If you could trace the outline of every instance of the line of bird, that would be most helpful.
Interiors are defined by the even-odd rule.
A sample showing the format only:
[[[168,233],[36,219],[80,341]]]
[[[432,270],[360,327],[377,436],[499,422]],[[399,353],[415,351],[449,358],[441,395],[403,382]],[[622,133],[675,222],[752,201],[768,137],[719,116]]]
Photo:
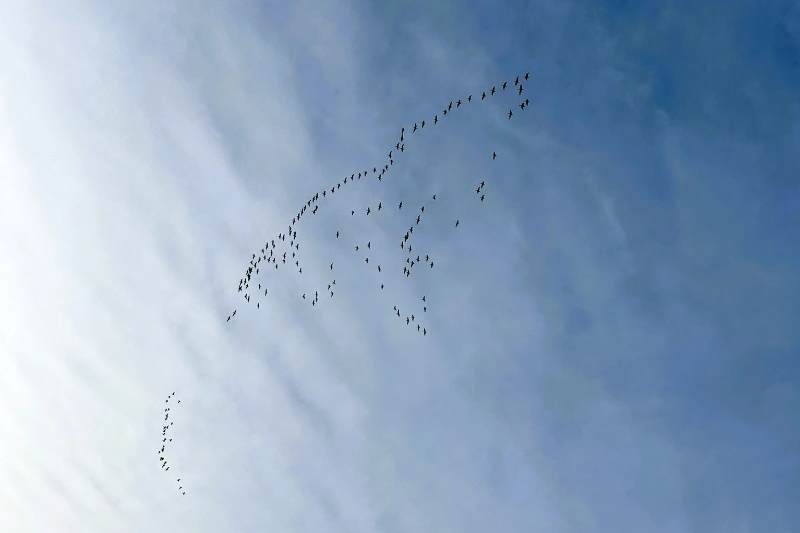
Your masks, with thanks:
[[[259,253],[253,253],[243,276],[239,281],[237,292],[243,293],[244,300],[249,304],[257,289],[259,297],[262,291],[265,298],[268,294],[268,288],[251,278],[259,275],[262,261],[272,265],[276,269],[294,260],[297,273],[302,274],[303,270],[299,260],[299,241],[296,227],[300,220],[306,213],[316,214],[321,204],[320,193],[323,199],[327,197],[328,188],[311,196],[293,218],[287,232],[278,232],[277,236],[264,244]],[[421,264],[422,254],[412,255],[413,247],[411,241],[415,225],[419,225],[425,212],[425,205],[422,205],[412,224],[405,233],[400,243],[400,248],[408,253],[402,272],[405,278],[409,278],[414,264]],[[396,155],[395,149],[405,154],[405,127],[402,126],[399,139],[394,148],[388,152],[388,162],[381,167],[373,166],[372,174],[380,183],[392,166]],[[331,196],[342,187],[368,176],[368,169],[345,177],[329,189]],[[405,317],[407,326],[415,321],[419,332],[426,336],[428,330],[418,323],[413,313]],[[526,82],[531,74],[527,73],[523,76],[517,76],[513,83],[518,88],[517,92],[520,96],[524,89],[520,77]],[[312,306],[319,304],[319,290],[314,290],[314,298],[307,298],[307,293],[302,293],[302,299],[311,301]],[[483,203],[487,195],[482,194],[486,181],[481,181],[476,190],[479,200]],[[489,90],[481,93],[480,101],[492,96],[498,91],[496,85]],[[423,119],[419,124],[415,122],[412,128],[412,134],[424,128],[426,123]],[[332,279],[326,287],[332,299],[336,280]],[[286,243],[287,235],[289,239],[289,249],[281,254],[277,247]],[[434,264],[430,254],[424,254],[425,263],[432,269]],[[444,117],[452,110],[455,102],[451,101],[442,112]],[[422,312],[427,314],[427,300],[422,296]],[[527,98],[518,105],[523,110],[530,104]],[[379,263],[373,261],[379,274],[385,270]],[[403,318],[396,304],[392,310],[398,317]],[[364,211],[368,217],[374,210],[368,205]],[[505,81],[500,86],[502,92],[507,89],[509,82]],[[380,200],[375,208],[379,213],[384,207]],[[437,112],[433,118],[433,124],[437,125],[440,119]],[[455,109],[464,105],[459,98],[455,103]],[[236,309],[227,318],[228,322],[237,315]],[[471,93],[466,100],[470,104],[474,98]],[[492,160],[497,159],[497,151],[492,151]],[[459,227],[461,221],[457,219],[454,223],[455,228]],[[367,250],[371,250],[371,240],[366,243]],[[509,108],[508,119],[512,118],[513,110]],[[367,265],[371,262],[368,256],[363,259]],[[340,238],[340,231],[336,229],[335,238]],[[402,200],[397,206],[400,211],[403,207]],[[357,210],[351,209],[351,216],[355,216]],[[380,283],[380,290],[385,289],[385,283]],[[334,264],[330,262],[330,271],[334,270]],[[260,302],[256,301],[256,308],[260,310]],[[431,198],[434,202],[438,196],[434,194]],[[360,246],[355,245],[355,251],[359,252]],[[286,257],[291,252],[291,258]]]
[[[165,415],[164,420],[165,423],[162,427],[162,439],[160,448],[158,450],[159,461],[161,465],[162,470],[169,471],[170,467],[166,458],[165,453],[168,443],[172,442],[172,438],[167,437],[167,433],[174,423],[169,421],[169,417],[172,409],[168,406],[164,411]],[[178,490],[182,491],[182,495],[186,495],[182,485],[180,485],[181,479],[177,477],[177,482],[179,485]],[[173,394],[167,396],[165,403],[169,404],[170,399],[174,398],[175,392],[171,393]],[[177,404],[179,404],[181,400],[177,400]]]

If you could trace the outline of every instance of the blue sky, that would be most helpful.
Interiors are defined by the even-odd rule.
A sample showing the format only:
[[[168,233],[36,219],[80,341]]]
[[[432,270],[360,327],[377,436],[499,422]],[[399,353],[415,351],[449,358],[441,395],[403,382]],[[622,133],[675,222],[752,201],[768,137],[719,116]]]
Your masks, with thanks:
[[[800,7],[790,2],[406,2],[207,2],[83,2],[1,0],[0,65],[0,301],[5,326],[0,334],[0,506],[2,531],[248,531],[417,533],[425,531],[686,532],[790,532],[800,523],[800,417],[800,281]],[[251,254],[284,230],[307,198],[351,174],[384,164],[404,125],[407,145],[382,182],[363,178],[297,223],[303,274],[281,268],[260,279],[272,289],[257,311],[235,289]],[[183,497],[156,457],[164,397],[174,390],[183,401],[176,411],[170,463],[187,488]],[[414,249],[431,255],[437,266],[402,279],[400,239],[423,203],[426,217],[414,235]],[[530,71],[522,97],[507,91],[441,116],[449,101],[474,95]],[[424,318],[429,334],[424,337],[393,315],[393,305]],[[313,307],[299,295],[324,288],[334,275],[337,292]],[[527,96],[531,105],[508,120],[505,113]],[[388,207],[367,217],[362,210],[380,201]],[[362,259],[366,240],[373,242],[369,266]],[[424,118],[427,128],[411,135],[408,128]],[[483,180],[486,202],[479,202],[474,190]]]

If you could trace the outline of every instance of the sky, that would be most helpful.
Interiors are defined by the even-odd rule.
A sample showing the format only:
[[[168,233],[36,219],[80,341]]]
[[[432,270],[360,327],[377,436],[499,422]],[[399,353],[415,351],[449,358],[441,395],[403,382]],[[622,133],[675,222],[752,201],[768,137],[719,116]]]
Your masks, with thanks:
[[[0,461],[0,530],[19,532],[338,532],[784,533],[800,525],[800,359],[800,4],[787,1],[412,1],[184,1],[0,0]],[[247,304],[236,289],[251,256],[284,231],[310,196],[387,161],[404,126],[404,147],[380,182],[373,175],[348,183],[296,222],[302,275],[294,267],[264,269],[254,280],[271,290]],[[436,262],[401,275],[407,251],[397,246],[423,204],[427,209],[410,242]],[[169,473],[158,461],[165,404],[170,408]],[[499,85],[529,71],[522,96]],[[429,333],[422,335],[403,318],[412,312]],[[447,104],[474,95],[444,118]],[[499,93],[482,101],[476,96],[497,85]],[[318,305],[300,296],[321,290]],[[324,288],[336,278],[333,298]]]

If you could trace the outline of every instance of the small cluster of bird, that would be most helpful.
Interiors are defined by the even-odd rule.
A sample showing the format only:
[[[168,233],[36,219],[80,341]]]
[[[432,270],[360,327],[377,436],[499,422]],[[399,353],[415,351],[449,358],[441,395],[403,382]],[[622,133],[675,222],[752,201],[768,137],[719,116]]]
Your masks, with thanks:
[[[162,438],[161,445],[158,451],[159,460],[161,467],[164,471],[169,471],[170,467],[166,458],[165,453],[168,443],[174,439],[167,437],[167,433],[174,423],[169,421],[169,417],[172,409],[168,406],[164,411],[165,415],[164,420],[165,423],[162,427]],[[182,485],[180,485],[181,479],[178,477],[177,482],[179,485],[178,490],[182,491],[182,495],[186,495]],[[175,392],[174,392],[166,398],[166,404],[169,404],[169,400],[175,396]],[[177,400],[178,405],[181,400]]]
[[[262,267],[262,261],[272,265],[277,270],[281,265],[285,265],[293,260],[298,273],[302,274],[303,270],[299,258],[299,242],[296,228],[300,219],[307,213],[316,214],[321,204],[320,198],[326,198],[329,190],[331,196],[348,184],[369,176],[368,169],[353,173],[331,187],[314,194],[301,207],[293,218],[287,232],[278,232],[277,236],[264,244],[259,253],[253,253],[246,270],[238,285],[238,292],[242,293],[246,302],[250,304],[253,294],[268,296],[268,288],[252,278],[258,276]],[[408,252],[402,272],[405,278],[410,277],[413,266],[421,263],[422,255],[413,256],[411,240],[415,225],[419,225],[425,212],[424,204],[400,242],[400,248]],[[372,174],[380,183],[394,163],[395,149],[405,154],[405,126],[400,130],[400,137],[393,150],[388,151],[388,162],[381,166],[373,166]],[[526,82],[529,78],[529,72],[522,76],[517,76],[513,83],[518,87],[518,96],[524,91],[520,78]],[[368,216],[375,211],[379,212],[384,208],[383,201],[378,201],[376,207],[368,206],[362,211]],[[311,301],[312,306],[318,305],[320,289],[315,289],[313,298],[307,298],[308,292],[302,294],[302,299]],[[476,191],[480,201],[484,202],[486,195],[482,193],[486,183],[482,180]],[[496,84],[490,90],[481,92],[481,101],[497,92]],[[424,128],[426,123],[423,119],[419,124],[413,123],[412,134]],[[333,289],[336,283],[335,278],[326,286],[331,298],[335,295]],[[442,112],[444,117],[453,110],[454,102],[451,101]],[[427,253],[424,261],[432,270],[434,262]],[[284,245],[289,237],[289,250],[281,252],[277,246]],[[518,105],[523,110],[530,104],[527,98]],[[416,321],[414,315],[406,316],[407,325]],[[379,274],[385,271],[379,263],[373,261]],[[428,330],[417,323],[417,330],[426,335]],[[433,125],[438,124],[440,120],[438,113],[433,116]],[[508,86],[508,81],[501,83],[501,90],[505,91]],[[454,104],[457,109],[463,105],[459,98]],[[236,309],[227,318],[228,322],[236,316]],[[466,99],[468,103],[472,102],[474,95],[470,94]],[[366,243],[366,250],[371,250],[371,240]],[[459,227],[461,221],[457,219],[454,224],[455,228]],[[508,119],[512,118],[513,110],[509,108]],[[340,238],[340,231],[336,229],[335,238]],[[394,313],[400,316],[399,310],[394,305]],[[357,209],[351,209],[351,216],[355,216]],[[365,256],[364,261],[368,265],[371,259]],[[496,150],[492,155],[492,161],[497,158]],[[380,289],[385,289],[385,283],[380,283]],[[260,302],[256,301],[256,308],[260,310]],[[403,201],[398,204],[398,209],[402,209]],[[330,262],[330,270],[334,270],[334,264]],[[355,251],[359,252],[360,246],[355,245]],[[437,195],[433,194],[432,200],[436,201]],[[427,312],[427,307],[423,307],[423,312]],[[287,253],[291,253],[291,258],[287,257]]]

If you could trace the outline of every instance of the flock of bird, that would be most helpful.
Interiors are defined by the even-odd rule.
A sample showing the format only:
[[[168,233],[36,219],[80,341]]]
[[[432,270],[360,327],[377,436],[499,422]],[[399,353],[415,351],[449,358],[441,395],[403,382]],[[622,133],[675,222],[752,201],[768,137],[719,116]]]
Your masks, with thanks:
[[[279,232],[276,237],[265,243],[258,253],[253,253],[245,272],[238,284],[238,291],[249,304],[253,297],[267,297],[269,292],[265,284],[255,278],[265,269],[271,266],[275,269],[293,263],[298,275],[303,272],[299,257],[300,243],[298,237],[297,225],[300,219],[309,213],[316,214],[330,192],[331,197],[344,186],[369,177],[369,168],[344,177],[341,181],[311,196],[292,219],[285,232]],[[415,252],[412,243],[415,227],[419,226],[426,214],[426,205],[421,205],[412,212],[409,225],[399,241],[399,247],[406,255],[401,275],[409,279],[415,265],[424,265],[433,270],[435,263],[431,253]],[[418,311],[403,313],[395,304],[392,313],[405,322],[407,326],[416,325],[416,330],[425,336],[429,332],[423,318],[428,311],[428,300],[426,295],[421,295]],[[406,128],[402,127],[400,133],[399,140],[388,153],[388,161],[382,165],[373,166],[371,176],[381,183],[399,154],[405,154]],[[171,408],[168,402],[176,396],[174,392],[167,397],[161,443],[158,452],[161,467],[166,473],[170,468],[165,453],[172,440],[167,435],[174,422],[170,421]],[[388,275],[389,269],[375,258],[370,259],[370,252],[374,251],[372,241],[354,245],[355,251],[364,254],[364,262],[383,276]],[[315,306],[320,302],[320,291],[333,298],[337,280],[332,276],[325,292],[322,287],[302,294],[302,298]],[[473,103],[473,94],[466,96],[466,103],[459,99],[443,108],[441,120],[438,113],[432,118],[432,125],[436,125],[455,109]],[[379,200],[376,205],[358,209],[367,216],[374,212],[378,213],[389,207]],[[522,76],[517,76],[513,83],[519,96],[524,91],[522,81],[529,80],[529,72]],[[476,188],[477,197],[482,204],[486,198],[484,180]],[[480,102],[498,93],[497,85],[481,93]],[[411,127],[411,136],[425,128],[426,121],[422,120]],[[517,105],[522,111],[530,104],[527,98]],[[186,494],[180,478],[176,478],[179,492]],[[438,199],[435,193],[430,199],[433,204],[428,204],[428,213]],[[339,239],[341,234],[339,230],[334,230],[331,238]],[[503,82],[499,91],[507,91],[508,82]],[[228,322],[237,315],[234,309],[227,318]],[[397,205],[397,210],[403,210],[404,204],[401,200]],[[513,109],[508,110],[508,119],[513,118]],[[454,221],[454,228],[460,227],[460,219]],[[334,272],[334,263],[329,263],[329,271]],[[382,291],[386,285],[387,281],[379,283]],[[350,209],[351,216],[356,216],[356,209]],[[494,151],[491,155],[492,161],[498,157]],[[260,309],[260,303],[257,299],[255,308]],[[283,249],[288,238],[288,249]]]
[[[168,421],[171,413],[171,408],[169,407],[169,400],[175,396],[175,392],[174,392],[166,398],[166,402],[167,406],[164,411],[164,424],[162,427],[162,440],[158,452],[159,460],[162,470],[169,471],[170,467],[166,458],[165,455],[168,443],[172,442],[172,438],[167,437],[167,433],[174,423],[175,422]],[[178,490],[182,491],[182,495],[186,495],[181,484],[181,479],[177,477]],[[178,405],[181,400],[177,400]]]
[[[258,251],[252,254],[245,272],[239,281],[237,291],[242,294],[246,303],[252,303],[252,297],[263,298],[270,294],[265,282],[257,281],[262,269],[294,265],[297,274],[304,272],[299,257],[300,243],[297,229],[300,219],[309,213],[315,215],[329,194],[332,196],[343,187],[371,176],[379,182],[383,181],[393,164],[396,157],[405,153],[406,128],[402,127],[400,133],[399,140],[388,152],[388,161],[382,165],[373,166],[371,175],[368,168],[345,177],[327,189],[314,193],[300,208],[285,231],[281,231]],[[426,212],[426,205],[420,205],[412,215],[411,223],[399,242],[399,246],[407,255],[402,268],[402,275],[406,278],[411,276],[414,266],[424,264],[431,270],[435,263],[431,254],[414,252],[412,240],[415,228],[421,223]],[[422,295],[420,307],[422,315],[417,316],[412,312],[402,313],[396,304],[393,308],[393,314],[405,320],[406,325],[416,325],[416,330],[426,336],[429,330],[420,319],[428,311],[426,295]],[[320,303],[320,293],[330,298],[334,297],[336,280],[332,275],[325,291],[322,286],[301,294],[302,299],[310,302],[313,307]],[[364,263],[383,275],[389,270],[374,257],[370,258],[369,254],[372,250],[372,242],[368,240],[365,244],[355,245],[355,251],[364,254]],[[441,120],[438,113],[434,115],[432,122],[435,126],[450,113],[473,102],[473,95],[469,94],[464,102],[460,99],[451,102],[443,109]],[[481,93],[480,101],[506,90],[510,82],[506,81],[501,84]],[[376,205],[363,207],[358,210],[368,216],[388,208],[381,200]],[[513,83],[519,96],[524,90],[522,82],[529,80],[529,72],[522,76],[517,76]],[[486,198],[484,180],[476,188],[477,198],[483,203]],[[411,127],[412,136],[425,127],[426,121],[422,120]],[[522,111],[530,104],[527,98],[517,105]],[[236,317],[237,312],[235,308],[226,320],[229,321]],[[335,230],[331,237],[338,239],[341,231]],[[513,117],[513,109],[508,110],[508,120]],[[458,228],[461,222],[457,218],[453,227]],[[381,291],[385,288],[388,281],[380,283]],[[350,209],[351,217],[356,215],[357,209]],[[332,273],[336,265],[330,262],[329,268]],[[435,193],[430,199],[434,203],[438,197]],[[401,211],[404,205],[402,201],[396,207]],[[498,157],[494,151],[491,155],[492,161]],[[256,300],[256,309],[260,309],[260,301]],[[288,238],[288,249],[284,249]]]

